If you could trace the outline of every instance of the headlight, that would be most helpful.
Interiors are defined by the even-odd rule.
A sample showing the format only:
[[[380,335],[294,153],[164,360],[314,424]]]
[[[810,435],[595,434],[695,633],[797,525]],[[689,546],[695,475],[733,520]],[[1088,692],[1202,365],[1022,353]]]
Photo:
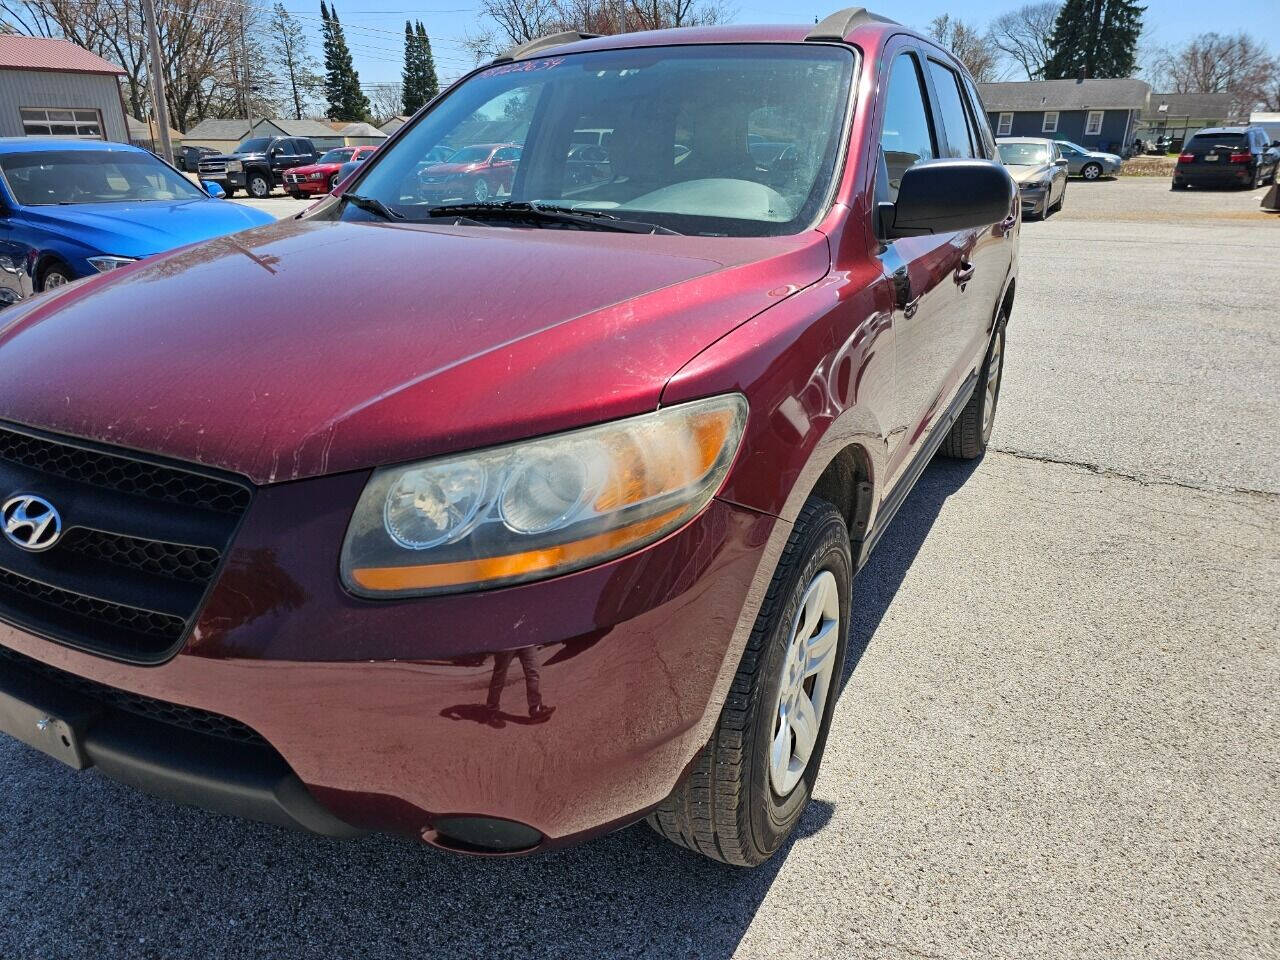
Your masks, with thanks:
[[[1031,181],[1024,184],[1024,189],[1031,190],[1041,190],[1047,188],[1050,182],[1048,178]]]
[[[100,273],[104,273],[133,262],[137,259],[133,258],[114,256],[87,257],[88,262]]]
[[[656,541],[697,514],[717,491],[736,453],[746,420],[747,404],[742,395],[730,395],[675,406],[654,413],[545,438],[375,471],[361,496],[344,540],[341,563],[343,581],[355,594],[377,597],[450,593],[526,582],[598,564]]]
[[[226,162],[225,169],[229,172],[235,172],[243,170],[243,165],[242,161],[236,160],[230,160]]]

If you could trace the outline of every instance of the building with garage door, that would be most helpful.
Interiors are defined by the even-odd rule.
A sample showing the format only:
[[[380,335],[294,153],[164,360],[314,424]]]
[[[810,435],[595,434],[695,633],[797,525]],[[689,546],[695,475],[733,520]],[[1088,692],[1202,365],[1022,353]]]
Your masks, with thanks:
[[[51,136],[81,139],[102,139],[128,143],[130,139],[118,79],[125,71],[93,53],[66,40],[29,37],[0,32],[0,137]]]

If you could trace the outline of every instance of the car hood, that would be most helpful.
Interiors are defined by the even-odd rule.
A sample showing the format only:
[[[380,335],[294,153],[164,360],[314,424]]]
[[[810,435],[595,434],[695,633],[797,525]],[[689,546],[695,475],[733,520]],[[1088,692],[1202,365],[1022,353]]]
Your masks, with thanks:
[[[243,205],[206,198],[172,202],[158,201],[98,203],[24,207],[22,211],[23,218],[40,229],[61,235],[106,254],[139,258],[185,245],[272,222],[271,215]]]
[[[291,168],[288,172],[296,174],[306,175],[315,172],[321,172],[327,174],[336,172],[341,168],[342,164],[328,163],[317,163]]]
[[[226,469],[265,483],[362,468],[512,440],[652,410],[670,376],[705,347],[740,324],[826,274],[830,260],[825,236],[816,231],[789,238],[746,239],[645,236],[582,231],[331,222],[286,221],[135,264],[49,293],[0,314],[0,419]]]
[[[1035,165],[1006,165],[1009,173],[1017,183],[1022,184],[1041,178],[1052,169],[1050,165],[1043,164]]]

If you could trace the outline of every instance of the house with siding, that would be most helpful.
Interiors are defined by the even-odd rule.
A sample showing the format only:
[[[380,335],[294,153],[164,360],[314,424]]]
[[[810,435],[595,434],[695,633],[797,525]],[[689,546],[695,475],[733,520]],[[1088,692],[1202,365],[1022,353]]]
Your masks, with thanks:
[[[1147,109],[1151,94],[1151,86],[1138,79],[1085,79],[982,83],[979,90],[993,130],[1000,136],[1046,137],[1073,141],[1089,149],[1120,153],[1132,140],[1143,110]]]
[[[1141,115],[1139,131],[1135,134],[1145,140],[1155,140],[1161,136],[1167,136],[1176,143],[1179,150],[1185,139],[1204,128],[1242,124],[1246,121],[1236,105],[1236,96],[1231,93],[1205,93],[1185,94],[1152,92],[1148,107]]]
[[[66,40],[30,37],[0,32],[0,137],[51,136],[81,139],[102,139],[127,143],[130,139],[118,78],[125,74],[122,69],[85,49]]]

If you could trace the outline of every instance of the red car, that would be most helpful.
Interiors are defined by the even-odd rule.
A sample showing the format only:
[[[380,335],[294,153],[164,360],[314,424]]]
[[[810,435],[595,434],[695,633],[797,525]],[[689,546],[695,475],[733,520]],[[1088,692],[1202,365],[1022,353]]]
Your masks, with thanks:
[[[131,264],[5,310],[0,354],[0,729],[61,760],[178,800],[332,835],[384,829],[457,851],[507,854],[549,849],[644,819],[672,841],[731,864],[759,864],[780,847],[808,804],[844,675],[853,580],[934,454],[980,458],[992,433],[1016,274],[1020,209],[971,80],[952,55],[926,38],[858,8],[794,28],[726,26],[527,44],[457,82],[363,166],[355,190],[324,199],[297,218]],[[494,129],[520,135],[524,154],[502,200],[423,201],[416,190],[423,159],[442,144],[478,140],[491,158]],[[586,179],[565,176],[575,129],[610,129],[608,171]],[[756,158],[749,142],[788,144]]]
[[[299,199],[330,193],[339,181],[341,168],[345,163],[364,161],[378,149],[375,145],[334,148],[325,153],[316,163],[295,168],[285,173],[283,177],[284,189],[292,198]]]
[[[521,145],[512,143],[481,143],[464,146],[453,152],[445,162],[433,163],[424,166],[419,174],[420,196],[424,201],[435,202],[456,198],[462,198],[478,202],[485,202],[504,193],[510,193],[522,151]]]

